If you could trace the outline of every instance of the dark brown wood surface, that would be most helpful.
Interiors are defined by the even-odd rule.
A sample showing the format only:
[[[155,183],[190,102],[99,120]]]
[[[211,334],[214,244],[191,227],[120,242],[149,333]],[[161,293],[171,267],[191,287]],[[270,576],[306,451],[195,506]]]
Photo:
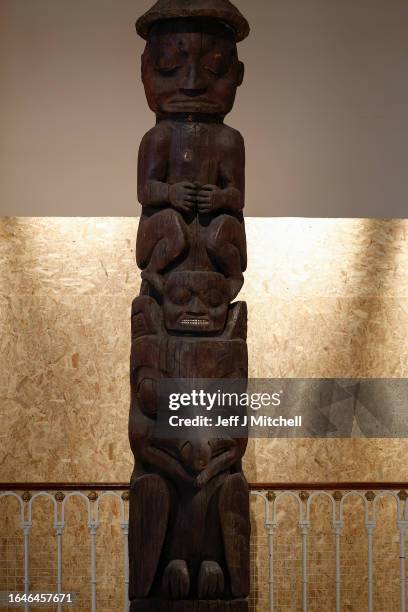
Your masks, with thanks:
[[[248,612],[248,604],[246,600],[242,600],[222,601],[218,600],[212,601],[208,600],[196,601],[189,600],[171,601],[149,599],[137,600],[133,601],[130,608],[130,612]]]
[[[244,68],[238,57],[236,43],[249,32],[247,21],[228,0],[160,0],[137,23],[137,31],[148,41],[142,59],[142,78],[149,106],[156,115],[156,125],[145,135],[140,146],[138,170],[138,197],[143,209],[137,237],[136,260],[142,271],[142,291],[132,304],[131,395],[129,438],[135,461],[130,490],[129,542],[131,611],[164,609],[185,612],[192,610],[246,611],[249,588],[249,491],[240,463],[246,448],[246,440],[214,439],[203,433],[197,437],[165,438],[157,433],[159,382],[171,379],[247,379],[246,303],[232,303],[241,289],[247,261],[243,212],[245,196],[245,150],[242,136],[223,122],[234,103],[237,87],[243,82]]]

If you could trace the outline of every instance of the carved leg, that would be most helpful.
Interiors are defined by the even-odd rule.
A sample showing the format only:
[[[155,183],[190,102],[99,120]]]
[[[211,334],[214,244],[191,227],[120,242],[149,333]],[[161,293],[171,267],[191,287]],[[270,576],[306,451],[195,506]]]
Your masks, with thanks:
[[[159,475],[147,475],[139,478],[133,483],[130,493],[129,534],[130,585],[129,599],[143,598],[149,595],[159,563],[168,523],[170,507],[170,495],[164,480]]]
[[[170,264],[183,255],[188,247],[188,236],[186,226],[180,214],[172,209],[165,209],[149,217],[142,216],[139,226],[136,249],[136,258],[138,266],[143,270],[145,278],[148,274],[157,275],[163,272]]]
[[[225,215],[221,215],[214,220],[208,228],[207,241],[206,245],[209,256],[222,273],[230,280],[231,288],[231,299],[234,299],[239,292],[243,284],[243,271],[245,271],[247,264],[247,260],[245,230],[244,224],[232,217]]]
[[[225,555],[230,576],[231,590],[234,597],[247,597],[250,589],[249,562],[250,519],[249,512],[249,494],[247,482],[241,473],[237,473],[227,478],[220,491],[219,504],[219,511],[225,549]]]

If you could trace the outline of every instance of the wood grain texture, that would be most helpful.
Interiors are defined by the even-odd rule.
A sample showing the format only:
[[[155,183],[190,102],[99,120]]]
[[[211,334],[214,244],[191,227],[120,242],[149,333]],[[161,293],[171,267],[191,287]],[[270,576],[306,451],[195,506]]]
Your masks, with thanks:
[[[241,470],[247,441],[230,438],[214,439],[202,429],[197,440],[191,432],[181,436],[176,431],[170,439],[156,430],[159,419],[159,383],[164,379],[243,379],[245,387],[248,375],[247,332],[247,304],[233,301],[242,287],[247,263],[246,237],[243,215],[245,184],[245,153],[242,135],[224,123],[243,77],[243,66],[238,60],[236,44],[245,21],[233,4],[224,0],[195,0],[188,5],[180,0],[161,0],[138,21],[137,29],[148,40],[142,59],[142,78],[149,106],[156,113],[156,124],[144,137],[139,149],[138,195],[143,211],[137,236],[136,261],[142,271],[141,293],[132,304],[132,341],[130,365],[131,398],[128,436],[136,462],[131,481],[129,533],[130,578],[129,595],[133,610],[161,607],[182,612],[210,609],[206,602],[218,601],[217,610],[239,610],[232,600],[246,598],[249,593],[249,550],[250,530],[248,486]]]
[[[248,602],[245,600],[234,600],[229,602],[225,601],[180,601],[176,602],[172,601],[154,600],[137,600],[132,602],[130,609],[131,612],[156,612],[160,609],[164,612],[248,612]]]

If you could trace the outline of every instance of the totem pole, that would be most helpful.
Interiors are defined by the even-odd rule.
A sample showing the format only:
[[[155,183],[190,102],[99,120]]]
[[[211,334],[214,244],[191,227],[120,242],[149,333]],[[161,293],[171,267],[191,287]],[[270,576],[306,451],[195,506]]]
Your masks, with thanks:
[[[243,215],[245,159],[244,142],[240,133],[224,124],[224,118],[232,108],[238,86],[243,82],[244,66],[238,59],[236,44],[249,34],[248,22],[228,0],[159,0],[136,24],[137,32],[148,41],[142,59],[142,77],[149,106],[156,115],[156,125],[144,137],[139,150],[138,196],[143,208],[137,238],[136,259],[142,271],[141,293],[132,304],[131,397],[129,436],[136,463],[131,479],[129,533],[131,611],[218,612],[247,612],[249,587],[249,491],[240,464],[246,448],[247,439],[224,438],[166,439],[155,434],[158,405],[158,381],[165,379],[248,379],[246,335],[247,315],[245,302],[233,302],[241,289],[246,265],[246,241]]]

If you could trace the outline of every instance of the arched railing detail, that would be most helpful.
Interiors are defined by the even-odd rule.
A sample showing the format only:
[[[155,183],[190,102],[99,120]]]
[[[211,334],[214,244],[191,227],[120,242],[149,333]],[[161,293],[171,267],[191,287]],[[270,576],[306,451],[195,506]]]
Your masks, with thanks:
[[[373,589],[373,537],[378,521],[378,505],[381,499],[387,498],[394,499],[397,517],[396,528],[399,535],[399,612],[407,612],[406,557],[405,539],[408,527],[408,483],[386,484],[382,487],[373,483],[348,486],[347,483],[333,483],[329,486],[305,484],[279,486],[270,484],[251,485],[251,498],[262,500],[262,516],[267,539],[265,558],[267,564],[268,612],[278,612],[276,596],[279,586],[276,581],[274,563],[274,552],[276,544],[276,534],[280,527],[279,510],[290,499],[295,499],[297,511],[297,521],[302,543],[301,569],[302,590],[301,595],[303,612],[307,612],[309,605],[309,574],[311,563],[308,553],[310,532],[313,528],[311,521],[312,508],[322,499],[329,499],[331,528],[335,536],[334,543],[335,576],[333,583],[337,612],[342,610],[342,588],[340,566],[340,549],[341,537],[347,518],[346,501],[353,498],[362,501],[361,510],[364,515],[364,525],[367,536],[367,612],[374,612]],[[23,535],[24,590],[28,593],[30,589],[30,536],[34,520],[33,508],[38,499],[45,498],[52,501],[52,515],[56,541],[57,560],[55,592],[63,592],[63,562],[62,539],[67,522],[66,505],[70,498],[80,498],[84,503],[90,542],[91,562],[90,573],[89,610],[97,612],[97,552],[96,541],[101,518],[101,504],[104,499],[114,499],[119,508],[118,521],[123,541],[123,570],[124,612],[129,610],[128,590],[129,582],[128,559],[128,485],[68,484],[64,483],[41,488],[38,484],[15,487],[9,484],[7,489],[0,483],[0,499],[10,497],[18,500],[18,516]],[[29,605],[25,603],[24,610],[29,610]],[[63,610],[59,603],[58,611]]]

